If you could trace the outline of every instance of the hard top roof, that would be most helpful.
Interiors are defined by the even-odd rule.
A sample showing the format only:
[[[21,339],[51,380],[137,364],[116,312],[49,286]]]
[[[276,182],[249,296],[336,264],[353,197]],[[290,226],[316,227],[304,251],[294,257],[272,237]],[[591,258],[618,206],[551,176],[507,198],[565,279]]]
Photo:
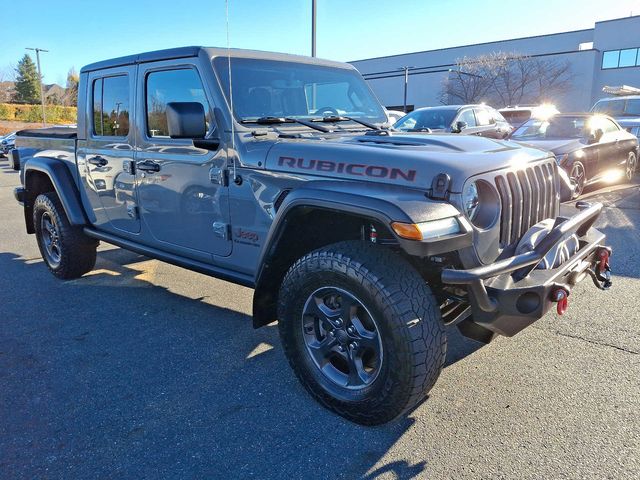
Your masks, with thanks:
[[[193,57],[197,57],[203,52],[210,58],[221,56],[225,57],[228,55],[234,58],[253,58],[266,60],[287,61],[299,63],[303,63],[340,68],[355,69],[352,65],[344,63],[304,56],[255,50],[235,49],[195,46],[189,46],[160,50],[125,56],[93,63],[85,66],[81,69],[81,73],[121,66],[138,64],[156,61]]]
[[[640,99],[640,95],[635,94],[637,95],[627,95],[613,96],[607,97],[597,100],[596,104],[597,103],[603,101],[627,100],[634,99]]]
[[[435,110],[459,110],[463,108],[478,107],[487,107],[487,105],[481,104],[465,104],[461,105],[444,105],[424,107],[417,108],[412,111]]]

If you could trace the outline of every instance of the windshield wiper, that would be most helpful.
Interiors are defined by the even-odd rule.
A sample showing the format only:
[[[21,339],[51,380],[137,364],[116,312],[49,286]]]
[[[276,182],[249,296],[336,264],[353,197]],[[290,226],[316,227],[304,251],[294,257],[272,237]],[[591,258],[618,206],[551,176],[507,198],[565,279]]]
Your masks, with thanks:
[[[254,123],[262,125],[270,125],[288,123],[297,123],[308,127],[324,133],[330,133],[334,131],[330,129],[304,120],[295,118],[285,117],[266,116],[254,119],[243,119],[239,122],[243,124],[250,123]]]
[[[352,121],[359,124],[364,126],[373,130],[379,131],[388,130],[373,124],[357,118],[345,116],[326,116],[319,119],[313,119],[312,121],[328,123],[334,123],[346,121]]]

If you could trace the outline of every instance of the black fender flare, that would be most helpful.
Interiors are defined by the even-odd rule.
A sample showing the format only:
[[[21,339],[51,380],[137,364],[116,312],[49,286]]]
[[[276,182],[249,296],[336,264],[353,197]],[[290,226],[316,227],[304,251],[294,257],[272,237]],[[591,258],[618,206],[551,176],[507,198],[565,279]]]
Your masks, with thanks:
[[[271,261],[275,254],[279,242],[287,229],[290,219],[298,209],[320,209],[344,213],[370,219],[388,227],[391,222],[417,223],[460,215],[459,211],[448,202],[432,200],[426,197],[426,192],[392,185],[363,182],[328,181],[313,181],[289,192],[279,208],[264,243],[259,259],[255,282],[255,290],[253,304],[253,321],[255,329],[276,320],[276,303],[279,286],[274,280],[270,267]],[[421,242],[409,241],[396,237],[401,248],[411,255],[420,255]],[[464,234],[465,242],[471,243],[471,234]]]
[[[88,220],[82,205],[78,188],[74,179],[66,164],[60,160],[48,157],[32,157],[25,162],[23,166],[24,184],[28,198],[34,197],[30,203],[35,199],[34,192],[29,192],[30,184],[30,176],[34,172],[44,173],[49,179],[54,188],[55,192],[58,196],[69,221],[73,225],[88,225]],[[31,207],[31,205],[25,205],[25,207]]]

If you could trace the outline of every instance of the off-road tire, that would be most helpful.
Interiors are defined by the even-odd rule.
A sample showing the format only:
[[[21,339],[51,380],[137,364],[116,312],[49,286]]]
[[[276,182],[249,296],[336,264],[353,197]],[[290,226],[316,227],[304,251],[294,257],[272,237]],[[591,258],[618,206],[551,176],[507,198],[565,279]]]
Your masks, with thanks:
[[[409,411],[425,398],[435,383],[444,365],[447,344],[446,335],[437,302],[429,287],[414,268],[398,254],[387,248],[365,242],[348,241],[330,245],[310,253],[297,260],[287,273],[281,286],[278,305],[279,331],[284,351],[295,374],[311,395],[324,406],[351,421],[365,425],[376,425],[388,422]],[[301,326],[303,308],[311,293],[325,286],[335,286],[355,295],[374,317],[379,331],[384,353],[378,376],[363,390],[355,392],[331,383],[315,364],[307,352]]]
[[[93,269],[96,261],[96,252],[98,241],[86,236],[81,227],[71,226],[57,195],[51,192],[38,195],[33,205],[33,220],[38,246],[47,267],[59,279],[71,279],[78,278]],[[41,221],[45,214],[55,228],[58,239],[59,257],[59,262],[53,262],[48,254]]]

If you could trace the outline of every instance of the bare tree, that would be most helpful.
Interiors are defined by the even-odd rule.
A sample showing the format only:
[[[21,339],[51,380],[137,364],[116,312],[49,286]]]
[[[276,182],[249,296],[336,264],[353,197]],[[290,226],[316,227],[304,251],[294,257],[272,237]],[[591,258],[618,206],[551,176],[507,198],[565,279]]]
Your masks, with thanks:
[[[73,66],[68,72],[67,76],[66,85],[66,91],[63,99],[62,100],[64,105],[71,106],[77,106],[78,87],[79,81],[79,76],[77,72]]]
[[[0,103],[5,103],[11,101],[14,95],[15,68],[13,65],[9,65],[3,68],[0,68]]]
[[[445,80],[442,87],[441,100],[443,104],[484,102],[499,106],[553,101],[563,94],[571,87],[572,75],[569,63],[560,61],[537,58],[515,53],[495,52],[490,54],[471,58],[466,57],[457,61],[456,66]]]

